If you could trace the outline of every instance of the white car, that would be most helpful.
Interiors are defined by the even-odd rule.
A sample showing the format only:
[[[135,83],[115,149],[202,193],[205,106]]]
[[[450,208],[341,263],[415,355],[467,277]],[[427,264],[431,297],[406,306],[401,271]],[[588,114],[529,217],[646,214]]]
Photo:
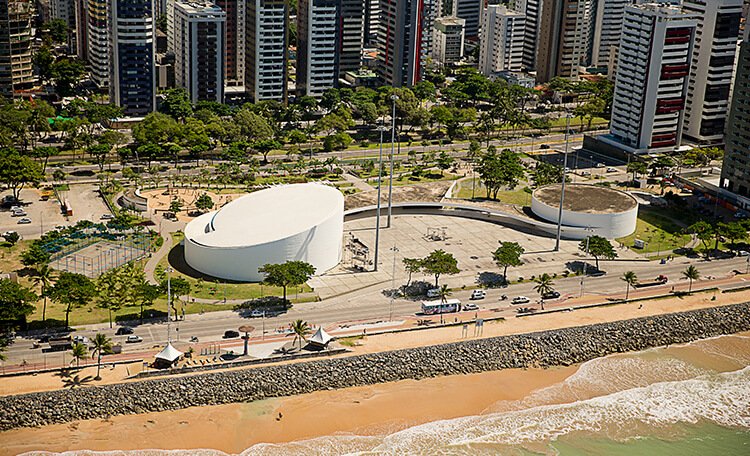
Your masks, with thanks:
[[[135,335],[129,335],[126,339],[126,343],[138,343],[143,341],[142,337]]]
[[[115,218],[114,215],[110,214],[104,214],[99,218],[102,220],[111,220]]]
[[[611,173],[618,172],[617,168],[612,167],[608,167],[606,170],[607,173]]]
[[[737,253],[737,255],[741,257],[745,257],[750,255],[750,252],[743,250],[739,250]]]
[[[518,296],[514,298],[513,298],[511,302],[514,305],[525,304],[530,302],[529,298],[525,296]]]
[[[80,343],[86,345],[90,342],[88,338],[84,336],[76,335],[78,336],[74,336],[72,340],[73,340],[74,343]]]
[[[471,295],[470,299],[473,300],[477,300],[484,299],[486,296],[486,292],[483,290],[474,290]]]
[[[19,210],[15,210],[11,212],[12,217],[22,217],[28,215],[24,210],[20,209]]]
[[[468,304],[463,305],[463,310],[466,311],[474,311],[479,310],[479,308],[476,304],[470,303],[466,303]]]
[[[18,220],[17,224],[30,224],[32,223],[31,219],[27,218],[22,218]]]
[[[256,309],[251,311],[250,316],[251,317],[253,318],[264,317],[265,313],[266,312]]]
[[[427,297],[430,298],[436,298],[440,296],[440,290],[436,288],[432,288],[434,289],[429,289],[426,294]]]
[[[605,164],[600,162],[598,164],[597,162],[595,166],[598,168],[602,168],[605,167]]]

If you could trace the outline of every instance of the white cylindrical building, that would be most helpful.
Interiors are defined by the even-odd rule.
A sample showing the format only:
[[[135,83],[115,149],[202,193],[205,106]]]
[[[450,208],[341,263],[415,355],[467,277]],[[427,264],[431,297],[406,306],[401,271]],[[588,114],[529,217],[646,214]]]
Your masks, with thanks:
[[[202,215],[189,223],[185,229],[184,253],[187,264],[202,273],[218,278],[246,282],[257,282],[264,278],[257,270],[265,264],[275,264],[293,260],[305,261],[313,265],[318,275],[336,266],[340,262],[342,246],[344,197],[336,188],[318,184],[295,184],[267,189],[249,194],[227,204],[219,210]]]
[[[566,184],[562,216],[562,226],[573,227],[590,228],[593,234],[610,239],[623,237],[631,234],[635,231],[638,211],[638,204],[634,197],[624,192],[605,187],[581,184]],[[547,221],[557,224],[559,212],[561,188],[561,184],[554,184],[536,189],[532,194],[531,209],[534,214]]]

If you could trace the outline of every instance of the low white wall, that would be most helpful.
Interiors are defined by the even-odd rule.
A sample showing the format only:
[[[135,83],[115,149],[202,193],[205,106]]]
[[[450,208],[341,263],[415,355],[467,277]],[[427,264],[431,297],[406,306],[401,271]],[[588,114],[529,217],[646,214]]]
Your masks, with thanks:
[[[587,213],[563,210],[562,215],[562,226],[585,228],[590,226],[593,234],[610,239],[618,238],[630,235],[635,231],[638,211],[638,205],[627,211],[615,213]],[[531,204],[531,209],[533,213],[543,219],[553,223],[557,223],[559,210],[558,208],[547,204],[541,201],[532,195]]]

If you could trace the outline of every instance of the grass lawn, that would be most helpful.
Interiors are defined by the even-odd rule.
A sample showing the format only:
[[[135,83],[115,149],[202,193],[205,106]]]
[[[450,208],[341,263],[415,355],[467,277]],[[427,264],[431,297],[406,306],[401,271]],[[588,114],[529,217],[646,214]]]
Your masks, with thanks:
[[[662,216],[652,210],[640,209],[639,212],[635,232],[627,237],[617,239],[630,248],[637,252],[644,253],[666,253],[685,246],[691,240],[691,236],[687,234],[682,234],[682,227],[669,218]],[[646,242],[645,248],[641,249],[637,249],[633,248],[634,239],[640,239]]]
[[[190,297],[215,300],[235,300],[242,299],[247,300],[267,296],[282,296],[283,290],[279,287],[274,287],[253,283],[222,282],[216,279],[212,281],[194,278],[180,272],[175,269],[171,276],[185,278],[191,285],[191,292]],[[313,290],[305,284],[299,287],[292,287],[287,290],[288,298],[293,302],[297,302],[294,297],[298,293],[307,293]],[[173,247],[177,246],[184,237],[182,232],[172,233]],[[164,257],[159,262],[157,268],[166,269],[169,263],[168,257]],[[309,296],[306,300],[310,301]]]
[[[394,174],[393,186],[404,186],[422,183],[452,180],[459,178],[460,176],[446,172],[441,175],[438,171],[425,173],[418,177],[414,176],[407,172],[397,175]],[[377,186],[377,178],[373,179],[368,179],[367,181],[370,185]],[[382,182],[384,186],[388,186],[388,177],[384,175]]]
[[[486,190],[479,178],[473,179],[469,178],[460,181],[457,185],[453,192],[453,198],[464,199],[472,199],[472,181],[475,185],[474,192],[475,198],[486,199]],[[525,191],[523,185],[519,185],[514,190],[501,190],[498,194],[498,201],[503,203],[524,206],[530,204],[531,194]]]

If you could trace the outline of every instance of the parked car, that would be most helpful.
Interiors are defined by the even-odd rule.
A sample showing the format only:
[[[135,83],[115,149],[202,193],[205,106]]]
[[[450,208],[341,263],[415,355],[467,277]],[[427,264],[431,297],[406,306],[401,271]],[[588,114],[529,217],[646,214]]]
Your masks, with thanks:
[[[126,340],[126,343],[139,343],[143,341],[142,337],[135,335],[129,335]]]
[[[427,290],[426,296],[429,298],[436,298],[440,296],[440,290],[436,288],[431,289]]]
[[[114,215],[108,213],[104,213],[100,218],[102,220],[111,220],[115,218]]]
[[[606,164],[599,162],[594,165],[598,168],[602,168],[606,166],[604,165]]]
[[[471,295],[470,299],[473,300],[477,300],[484,299],[486,296],[486,292],[483,290],[474,290]]]
[[[24,210],[20,209],[19,210],[15,210],[11,212],[12,217],[23,217],[29,215]]]
[[[612,167],[608,167],[606,170],[607,173],[611,173],[618,172],[617,168]]]
[[[88,338],[84,336],[79,335],[72,337],[72,341],[75,343],[81,343],[85,345],[86,345],[90,342]]]
[[[476,304],[472,303],[468,303],[464,305],[463,306],[463,310],[466,311],[475,311],[479,309],[479,308]]]
[[[254,318],[263,317],[265,316],[265,311],[264,311],[256,309],[254,310],[252,310],[250,314],[250,317]]]
[[[22,218],[18,220],[17,224],[31,224],[32,222],[30,218]]]
[[[585,177],[586,176],[590,176],[591,174],[591,172],[584,170],[580,172],[580,174]]]
[[[514,298],[513,298],[511,302],[514,305],[525,304],[530,302],[529,298],[525,296],[518,296]]]
[[[240,336],[239,332],[234,330],[226,330],[223,336],[224,339],[236,338]]]
[[[538,147],[540,147],[540,149],[545,149],[543,150],[550,149],[550,146],[546,144],[542,144]]]
[[[743,250],[739,250],[737,253],[737,255],[741,257],[745,257],[750,255],[750,252]]]
[[[552,291],[542,294],[542,298],[545,299],[556,299],[560,297],[560,293],[557,291]]]
[[[118,328],[115,334],[118,335],[126,335],[133,334],[134,330],[130,327],[123,326]]]

